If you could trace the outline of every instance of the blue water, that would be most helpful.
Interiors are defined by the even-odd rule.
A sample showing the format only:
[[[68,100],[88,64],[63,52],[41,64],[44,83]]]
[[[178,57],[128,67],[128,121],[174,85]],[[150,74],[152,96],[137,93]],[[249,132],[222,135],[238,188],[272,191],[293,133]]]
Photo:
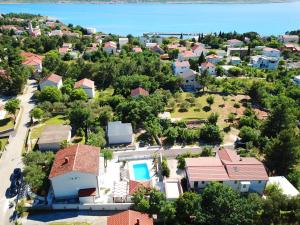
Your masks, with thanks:
[[[150,178],[150,176],[147,164],[145,163],[141,163],[143,164],[135,164],[133,165],[134,175],[135,180],[141,180],[141,181],[145,180],[149,180]]]
[[[202,33],[225,31],[223,32],[234,31],[240,32],[255,31],[265,35],[274,34],[281,34],[289,30],[300,29],[300,0],[295,1],[297,2],[279,3],[253,4],[4,4],[0,5],[0,12],[4,13],[13,12],[24,12],[52,16],[66,23],[70,23],[87,27],[95,27],[99,31],[123,35],[131,34],[136,35],[140,35],[144,32],[204,32]]]

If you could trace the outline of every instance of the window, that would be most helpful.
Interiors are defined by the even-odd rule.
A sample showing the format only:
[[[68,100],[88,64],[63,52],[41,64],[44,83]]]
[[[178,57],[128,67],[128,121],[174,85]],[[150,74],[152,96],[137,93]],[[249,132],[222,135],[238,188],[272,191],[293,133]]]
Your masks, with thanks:
[[[235,184],[237,184],[237,181],[234,181]]]
[[[244,183],[243,188],[246,188],[246,184],[245,185]]]
[[[260,179],[258,182],[259,184],[263,182],[261,181]]]
[[[219,183],[223,183],[223,181],[219,181]]]
[[[200,182],[203,184],[205,184],[205,181]]]
[[[198,188],[198,181],[195,181],[194,184],[194,188]]]

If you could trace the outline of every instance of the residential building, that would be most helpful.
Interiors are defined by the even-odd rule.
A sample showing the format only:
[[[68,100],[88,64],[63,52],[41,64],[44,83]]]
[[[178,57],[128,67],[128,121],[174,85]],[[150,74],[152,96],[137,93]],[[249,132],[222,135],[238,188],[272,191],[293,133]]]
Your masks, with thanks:
[[[172,64],[173,70],[175,75],[181,74],[189,70],[190,68],[190,66],[189,61],[178,61],[178,60],[172,63],[174,64]]]
[[[232,65],[238,65],[242,62],[241,61],[240,57],[233,56],[229,58],[229,63]]]
[[[177,75],[177,76],[182,78],[183,81],[182,86],[184,90],[189,91],[193,91],[198,88],[200,88],[200,86],[198,82],[197,83],[197,78],[198,74],[194,71],[190,69],[182,73]]]
[[[108,42],[107,42],[104,44],[103,51],[107,52],[109,54],[115,54],[117,50],[117,44],[115,42],[111,41],[110,41]]]
[[[135,53],[141,53],[142,52],[142,48],[138,47],[135,47],[131,50]]]
[[[58,36],[62,37],[63,36],[63,32],[60,30],[53,30],[47,34],[49,35],[47,36]]]
[[[54,193],[55,199],[72,199],[80,197],[83,197],[83,190],[90,189],[96,189],[96,195],[99,196],[99,187],[98,183],[100,154],[100,148],[86,145],[78,144],[57,151],[51,170],[49,177],[51,183],[52,189]]]
[[[210,54],[212,55],[209,55],[205,57],[207,62],[214,63],[212,64],[216,64],[220,62],[221,62],[222,58],[222,57],[219,56],[214,54]]]
[[[157,44],[152,47],[150,47],[150,50],[153,52],[157,53],[161,55],[165,53],[163,49],[158,45]]]
[[[148,43],[157,43],[155,44],[161,45],[162,43],[162,38],[160,37],[155,37],[141,36],[143,37],[139,37],[139,41],[141,45],[145,46]]]
[[[280,58],[280,50],[272,48],[267,47],[263,49],[263,55],[269,57]]]
[[[216,73],[216,67],[213,63],[209,62],[204,62],[203,64],[202,62],[200,69],[202,72],[206,70],[207,70],[208,74],[213,75],[217,74]]]
[[[201,43],[196,43],[198,44],[195,44],[192,48],[193,53],[197,56],[201,56],[202,52],[205,56],[206,55],[208,51],[207,50],[206,48],[205,50],[205,45]]]
[[[300,85],[300,75],[298,75],[294,77],[294,80],[296,84]]]
[[[60,148],[61,143],[65,141],[69,143],[71,139],[71,127],[67,125],[47,125],[42,132],[39,138],[37,143],[40,151],[58,151]]]
[[[281,35],[280,37],[279,35],[279,40],[284,43],[299,43],[299,36],[297,35]]]
[[[28,66],[32,66],[34,68],[34,72],[36,73],[40,73],[42,70],[42,66],[43,56],[42,56],[29,52],[22,51],[20,55],[24,58],[22,64]]]
[[[214,50],[216,54],[217,55],[222,58],[224,58],[226,55],[227,54],[225,50],[219,49],[215,50]]]
[[[60,49],[58,50],[60,55],[63,56],[69,52],[71,51],[71,49],[67,47],[60,47],[62,48],[58,48]]]
[[[186,163],[185,171],[188,182],[188,188],[193,189],[197,191],[201,191],[211,182],[219,182],[229,186],[235,190],[243,193],[248,192],[255,192],[261,194],[263,194],[268,178],[264,165],[259,161],[252,157],[241,157],[237,154],[235,150],[224,149],[218,151],[216,157],[210,157],[188,158],[185,159]]]
[[[48,86],[57,87],[59,89],[63,86],[62,79],[62,77],[53,73],[54,74],[51,74],[42,79],[39,84],[40,90],[42,90],[46,87]]]
[[[151,215],[147,214],[132,210],[127,210],[113,215],[107,218],[107,225],[153,225],[154,223],[154,221]]]
[[[90,27],[85,29],[87,30],[87,33],[89,35],[97,33],[96,32],[96,28]]]
[[[115,121],[113,122],[108,122],[107,128],[106,132],[107,131],[108,142],[110,145],[117,144],[131,144],[133,139],[133,132],[132,125],[129,123],[123,123],[120,121]]]
[[[146,90],[140,87],[136,88],[131,90],[131,97],[135,97],[134,98],[141,96],[148,96],[149,94],[150,93]]]
[[[89,79],[86,78],[82,79],[76,82],[74,86],[75,89],[81,88],[85,91],[89,98],[94,98],[95,96],[95,88],[94,81],[93,81]]]
[[[279,187],[281,189],[283,194],[289,197],[294,197],[298,195],[299,195],[299,191],[283,176],[277,176],[273,177],[269,177],[269,179],[267,183],[267,187],[269,185],[275,185]]]
[[[187,50],[185,51],[184,51],[178,54],[178,59],[179,61],[183,61],[191,59],[198,59],[199,55],[198,57],[193,51]]]
[[[243,41],[242,41],[235,39],[231,39],[227,41],[227,43],[229,46],[230,47],[240,47],[244,45]]]
[[[279,59],[277,58],[264,56],[262,55],[257,55],[255,56],[251,56],[250,59],[250,64],[248,65],[255,67],[255,68],[264,69],[272,70],[277,69],[279,63]]]
[[[128,38],[119,38],[119,47],[121,50],[122,46],[123,46],[127,44],[128,44],[129,41]]]
[[[239,55],[237,56],[243,57],[247,55],[248,55],[249,50],[248,49],[247,47],[240,47],[236,48],[228,48],[227,51],[227,57],[230,56],[234,56]]]

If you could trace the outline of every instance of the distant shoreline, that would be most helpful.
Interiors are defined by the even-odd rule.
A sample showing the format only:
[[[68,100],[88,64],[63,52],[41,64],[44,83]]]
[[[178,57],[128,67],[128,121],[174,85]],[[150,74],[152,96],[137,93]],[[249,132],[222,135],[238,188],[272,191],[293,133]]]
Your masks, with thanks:
[[[108,0],[91,0],[93,1],[85,0],[31,0],[21,0],[17,1],[11,0],[5,1],[1,0],[0,5],[3,4],[52,4],[50,3],[57,4],[80,4],[78,3],[87,4],[161,4],[215,4],[257,4],[280,3],[285,3],[296,2],[300,0],[194,0],[196,1],[190,0],[173,0],[175,1],[169,0],[165,0],[167,1],[161,0],[144,0],[140,1],[128,0],[106,1]]]

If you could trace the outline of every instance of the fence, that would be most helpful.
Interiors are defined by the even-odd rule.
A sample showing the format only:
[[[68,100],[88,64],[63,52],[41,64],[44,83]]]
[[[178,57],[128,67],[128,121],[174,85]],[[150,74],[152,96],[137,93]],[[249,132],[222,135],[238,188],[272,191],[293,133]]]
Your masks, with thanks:
[[[96,203],[92,204],[52,204],[52,209],[55,210],[126,210],[130,208],[133,204],[131,203],[111,203],[99,204]]]

